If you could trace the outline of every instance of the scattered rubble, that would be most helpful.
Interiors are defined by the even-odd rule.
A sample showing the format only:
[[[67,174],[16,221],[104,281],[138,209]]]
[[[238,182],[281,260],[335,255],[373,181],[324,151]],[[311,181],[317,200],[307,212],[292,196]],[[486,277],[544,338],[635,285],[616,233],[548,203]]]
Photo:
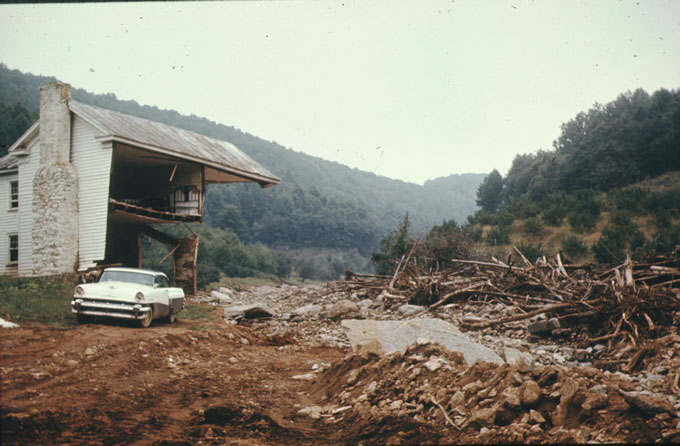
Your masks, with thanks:
[[[315,404],[300,409],[297,415],[327,422],[349,419],[363,426],[415,423],[444,442],[591,442],[680,441],[680,335],[677,328],[680,321],[680,274],[678,254],[637,264],[629,260],[619,267],[601,271],[590,266],[565,264],[558,255],[553,263],[542,257],[533,265],[517,250],[521,266],[495,259],[490,262],[455,260],[452,269],[423,273],[411,262],[400,266],[393,277],[348,274],[346,280],[325,285],[264,287],[229,290],[230,305],[257,305],[270,311],[271,319],[238,319],[269,336],[290,336],[304,343],[354,349],[354,353],[321,373],[309,373],[295,379],[311,380],[320,399]],[[405,429],[389,441],[396,444],[406,438]],[[234,311],[224,314],[233,319]]]

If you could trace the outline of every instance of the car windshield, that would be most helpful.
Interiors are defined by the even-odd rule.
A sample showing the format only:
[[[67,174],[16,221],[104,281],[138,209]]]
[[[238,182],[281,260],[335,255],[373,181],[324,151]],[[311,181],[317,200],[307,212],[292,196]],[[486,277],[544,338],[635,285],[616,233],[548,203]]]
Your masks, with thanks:
[[[100,279],[100,282],[116,281],[121,282],[134,283],[153,287],[154,283],[154,276],[149,274],[127,271],[112,271],[108,270],[104,271]]]

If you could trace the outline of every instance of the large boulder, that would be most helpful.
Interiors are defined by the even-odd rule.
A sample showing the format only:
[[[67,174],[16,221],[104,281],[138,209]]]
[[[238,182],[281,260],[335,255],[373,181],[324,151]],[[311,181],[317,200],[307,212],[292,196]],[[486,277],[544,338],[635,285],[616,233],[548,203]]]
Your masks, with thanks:
[[[346,319],[341,322],[342,326],[346,328],[349,341],[354,349],[373,341],[377,341],[385,354],[401,350],[421,339],[426,339],[440,344],[449,350],[461,353],[469,365],[473,364],[476,360],[481,360],[501,364],[505,363],[502,358],[489,348],[473,341],[459,331],[457,327],[445,321],[435,318],[418,318],[408,321],[390,321]]]

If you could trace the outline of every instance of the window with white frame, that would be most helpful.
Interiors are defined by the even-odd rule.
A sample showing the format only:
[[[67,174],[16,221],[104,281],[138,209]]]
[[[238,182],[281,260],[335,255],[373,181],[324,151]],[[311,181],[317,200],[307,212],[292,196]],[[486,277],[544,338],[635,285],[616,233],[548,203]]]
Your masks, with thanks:
[[[9,234],[9,264],[17,263],[19,258],[19,251],[18,234]]]
[[[19,185],[18,181],[14,180],[15,181],[10,181],[10,209],[17,209],[19,206]]]

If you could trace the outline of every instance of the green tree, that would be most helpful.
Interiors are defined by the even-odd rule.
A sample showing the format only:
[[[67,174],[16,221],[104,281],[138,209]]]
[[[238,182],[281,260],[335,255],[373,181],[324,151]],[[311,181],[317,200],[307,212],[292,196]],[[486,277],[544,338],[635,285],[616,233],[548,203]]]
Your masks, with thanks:
[[[480,185],[477,191],[477,195],[476,204],[482,208],[482,210],[494,213],[498,211],[503,201],[503,179],[501,174],[495,169],[493,169]]]
[[[410,233],[410,224],[408,212],[406,213],[400,226],[394,231],[381,240],[377,251],[372,254],[371,258],[371,262],[374,266],[376,273],[385,275],[392,274],[401,258],[408,253],[415,241]]]

